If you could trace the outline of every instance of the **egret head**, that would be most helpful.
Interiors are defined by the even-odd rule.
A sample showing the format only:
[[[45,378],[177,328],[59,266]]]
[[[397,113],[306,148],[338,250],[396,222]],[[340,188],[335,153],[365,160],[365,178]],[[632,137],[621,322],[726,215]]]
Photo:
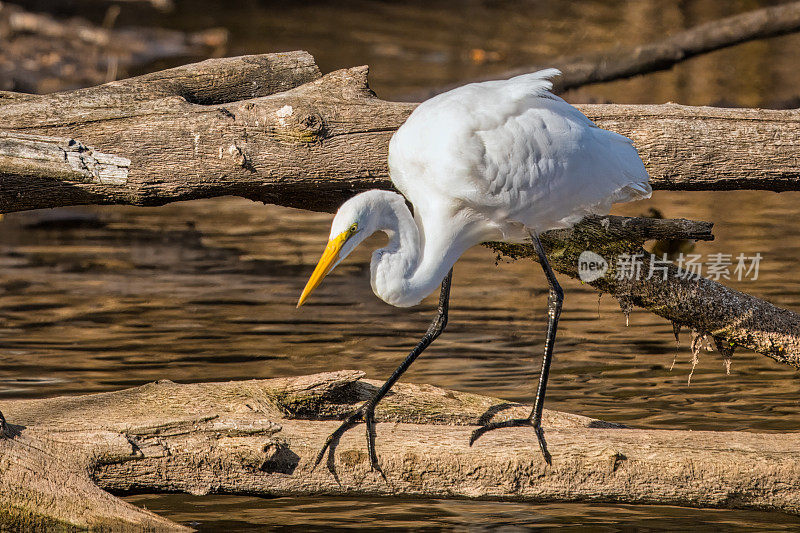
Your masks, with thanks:
[[[373,190],[365,192],[355,196],[344,203],[337,212],[332,223],[331,230],[328,243],[316,267],[306,285],[299,299],[297,307],[302,306],[310,294],[335,267],[344,259],[365,239],[378,229],[380,208],[385,202],[384,196],[388,194],[398,195],[384,191]]]

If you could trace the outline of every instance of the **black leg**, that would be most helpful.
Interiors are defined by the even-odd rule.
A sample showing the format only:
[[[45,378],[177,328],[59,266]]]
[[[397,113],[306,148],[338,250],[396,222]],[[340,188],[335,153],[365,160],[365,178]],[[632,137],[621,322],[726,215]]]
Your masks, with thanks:
[[[452,276],[452,268],[442,282],[441,290],[437,314],[424,336],[405,359],[373,397],[347,418],[337,430],[328,437],[315,462],[315,467],[319,464],[325,455],[326,451],[329,451],[328,462],[329,469],[333,470],[333,452],[340,438],[345,432],[361,422],[366,422],[368,451],[372,468],[379,471],[377,455],[375,449],[375,425],[374,414],[376,406],[420,354],[439,336],[446,326],[448,317],[450,287]]]
[[[7,423],[1,411],[0,413],[0,439],[6,436],[7,436]]]
[[[556,279],[537,234],[531,232],[531,238],[549,285],[548,312],[548,326],[541,371],[534,406],[528,419],[516,419],[484,425],[473,432],[470,441],[470,446],[482,435],[488,431],[499,428],[529,425],[534,428],[543,455],[547,463],[551,464],[551,458],[547,448],[541,424],[543,407],[557,329],[558,321],[561,311],[563,300],[563,291]]]

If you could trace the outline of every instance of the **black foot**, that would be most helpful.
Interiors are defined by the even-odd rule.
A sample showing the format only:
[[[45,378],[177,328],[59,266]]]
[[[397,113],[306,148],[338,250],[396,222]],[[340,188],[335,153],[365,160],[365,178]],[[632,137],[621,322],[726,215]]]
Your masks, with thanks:
[[[1,411],[0,414],[0,438],[2,438],[8,435],[7,430],[7,423]]]
[[[490,423],[480,427],[473,431],[469,444],[471,447],[475,441],[487,432],[495,429],[512,427],[529,426],[534,428],[543,457],[547,464],[552,465],[551,456],[547,448],[543,430],[539,423],[534,424],[531,419],[513,419],[501,422]]]
[[[374,415],[374,407],[368,404],[365,404],[346,419],[339,428],[329,435],[323,447],[317,456],[314,464],[314,468],[316,468],[328,452],[327,465],[328,469],[335,475],[335,468],[334,453],[337,446],[342,435],[350,429],[362,422],[366,424],[367,445],[371,468],[379,473],[385,478],[383,471],[379,467],[378,460],[375,448],[376,426]]]

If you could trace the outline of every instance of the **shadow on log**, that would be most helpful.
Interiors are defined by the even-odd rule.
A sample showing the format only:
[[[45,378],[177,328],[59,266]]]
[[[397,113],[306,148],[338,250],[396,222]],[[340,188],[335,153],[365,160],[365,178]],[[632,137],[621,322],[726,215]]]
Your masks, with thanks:
[[[363,433],[356,431],[344,435],[336,451],[336,479],[323,465],[312,471],[314,457],[338,420],[370,396],[381,382],[362,379],[359,371],[340,371],[301,377],[219,383],[184,384],[162,381],[123,391],[82,396],[3,402],[10,421],[12,437],[0,440],[0,522],[21,518],[26,525],[68,525],[80,527],[183,529],[179,526],[103,493],[136,491],[276,495],[395,495],[535,501],[594,501],[771,510],[800,514],[800,434],[771,434],[633,429],[576,415],[545,410],[543,423],[552,455],[552,467],[542,459],[535,436],[529,428],[504,429],[488,434],[471,448],[468,444],[471,429],[487,421],[527,415],[531,407],[496,399],[424,385],[398,384],[377,409],[378,456],[386,479],[370,469]]]

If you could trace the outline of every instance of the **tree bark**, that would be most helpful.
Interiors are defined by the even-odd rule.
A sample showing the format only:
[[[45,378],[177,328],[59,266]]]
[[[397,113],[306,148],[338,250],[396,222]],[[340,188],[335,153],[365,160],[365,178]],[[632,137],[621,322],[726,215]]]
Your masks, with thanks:
[[[12,437],[0,440],[0,523],[24,516],[26,525],[47,524],[165,529],[178,526],[113,498],[100,490],[246,494],[255,495],[390,495],[528,501],[594,501],[771,510],[800,514],[800,434],[641,430],[565,413],[545,411],[543,424],[552,458],[552,467],[544,463],[532,430],[522,427],[486,433],[472,448],[468,444],[471,429],[489,421],[528,415],[531,407],[491,398],[424,385],[398,384],[377,408],[377,443],[380,465],[386,478],[370,470],[363,430],[349,431],[337,446],[332,474],[324,464],[313,470],[313,460],[336,423],[375,391],[380,382],[363,379],[359,371],[341,371],[294,378],[180,385],[166,380],[123,391],[82,396],[4,402]]]

